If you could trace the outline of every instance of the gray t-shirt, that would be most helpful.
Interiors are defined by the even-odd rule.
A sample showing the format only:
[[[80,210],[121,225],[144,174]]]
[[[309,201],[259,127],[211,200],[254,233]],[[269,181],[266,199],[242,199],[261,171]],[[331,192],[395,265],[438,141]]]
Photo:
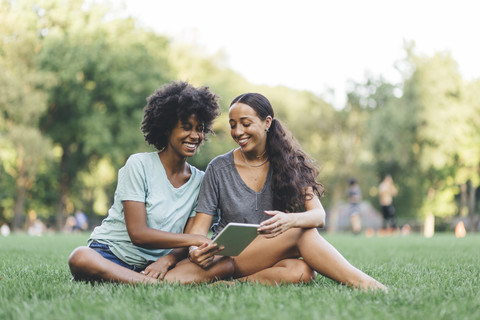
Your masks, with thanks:
[[[233,150],[223,155],[218,156],[209,163],[201,187],[197,207],[197,212],[213,215],[218,215],[219,219],[212,227],[215,237],[229,222],[248,223],[252,223],[257,224],[271,217],[264,213],[265,210],[273,210],[272,175],[272,171],[270,167],[266,179],[264,186],[258,193],[247,186],[240,176],[234,164]]]

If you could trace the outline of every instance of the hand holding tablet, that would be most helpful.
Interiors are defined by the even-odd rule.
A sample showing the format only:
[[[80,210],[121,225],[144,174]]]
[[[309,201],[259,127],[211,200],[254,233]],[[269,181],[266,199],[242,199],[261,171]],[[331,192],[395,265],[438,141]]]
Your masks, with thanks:
[[[212,241],[212,243],[217,243],[219,247],[224,247],[224,249],[217,253],[217,255],[228,256],[237,256],[256,238],[258,234],[257,229],[261,226],[257,224],[233,223],[229,223]]]

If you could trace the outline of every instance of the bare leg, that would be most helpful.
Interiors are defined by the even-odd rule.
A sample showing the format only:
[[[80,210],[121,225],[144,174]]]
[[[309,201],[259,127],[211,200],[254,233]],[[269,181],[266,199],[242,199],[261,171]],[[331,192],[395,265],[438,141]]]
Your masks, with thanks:
[[[156,283],[158,279],[151,278],[121,266],[104,258],[94,250],[88,247],[77,247],[72,253],[69,258],[69,266],[72,274],[75,280],[94,281],[105,281],[125,283]]]
[[[285,259],[278,262],[271,267],[267,268],[248,276],[238,278],[239,281],[258,283],[270,285],[276,285],[282,283],[288,283],[292,284],[297,283],[307,283],[315,279],[316,275],[315,271],[312,270],[309,265],[302,260],[298,259]]]
[[[158,283],[157,279],[150,277],[121,266],[104,258],[93,249],[86,247],[79,247],[72,252],[69,259],[69,264],[71,272],[75,280],[94,281],[106,281],[124,283]],[[208,282],[233,275],[233,263],[232,259],[228,257],[223,258],[217,258],[215,263],[209,269],[204,269],[186,260],[181,261],[176,267],[167,272],[164,281],[169,282],[191,283]]]
[[[229,257],[215,257],[214,262],[209,268],[205,269],[202,268],[196,264],[191,262],[187,259],[181,261],[172,269],[168,271],[163,281],[171,282],[190,283],[212,282],[213,281],[224,279],[231,276],[234,270],[233,260]]]
[[[255,239],[239,256],[235,258],[235,272],[234,277],[240,278],[254,274],[260,271],[271,267],[283,259],[303,257],[304,261],[313,269],[323,275],[343,284],[361,288],[365,290],[372,289],[372,290],[379,289],[386,290],[385,286],[353,266],[330,244],[321,236],[316,229],[306,229],[294,228],[272,239],[266,239],[260,236]]]
[[[352,265],[329,243],[320,235],[316,229],[303,229],[304,231],[298,242],[298,248],[302,257],[312,268],[323,275],[341,283],[366,290],[374,290],[379,289],[387,291],[387,287],[366,274]]]

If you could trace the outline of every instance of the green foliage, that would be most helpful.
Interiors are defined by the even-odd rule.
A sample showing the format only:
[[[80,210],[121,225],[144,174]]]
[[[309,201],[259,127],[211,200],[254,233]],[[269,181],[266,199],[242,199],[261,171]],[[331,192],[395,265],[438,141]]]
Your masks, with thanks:
[[[25,202],[35,182],[36,176],[40,167],[51,158],[51,143],[49,139],[41,134],[38,126],[39,119],[46,109],[47,94],[39,87],[48,87],[52,82],[52,78],[40,71],[35,65],[35,58],[41,41],[35,31],[35,14],[27,10],[28,2],[4,2],[0,2],[0,71],[0,133],[0,158],[3,172],[7,173],[16,182],[12,185],[15,192],[13,206],[7,209],[14,217],[13,228],[22,229],[22,217],[24,213]]]
[[[284,285],[275,287],[247,284],[239,284],[232,287],[201,285],[182,286],[178,285],[139,286],[104,284],[91,285],[86,283],[71,282],[67,262],[69,254],[76,246],[85,244],[88,234],[65,235],[57,234],[40,237],[16,235],[1,239],[0,246],[0,318],[7,319],[170,319],[337,319],[475,319],[480,316],[480,275],[478,267],[478,235],[469,235],[465,238],[457,239],[451,234],[440,234],[428,240],[416,234],[406,237],[368,238],[349,235],[325,235],[326,239],[331,243],[354,265],[388,285],[390,293],[367,293],[340,285],[319,275],[314,283],[306,285]]]
[[[457,187],[453,184],[458,166],[455,160],[462,149],[463,140],[465,139],[464,128],[469,116],[467,111],[470,107],[464,103],[465,87],[460,76],[456,62],[447,54],[440,53],[430,57],[418,57],[410,53],[410,58],[415,66],[415,70],[410,78],[404,82],[404,97],[405,103],[414,107],[413,113],[415,127],[414,132],[415,136],[414,151],[418,163],[417,167],[422,176],[428,178],[428,183],[423,184],[424,195],[427,195],[421,209],[423,216],[432,213],[438,216],[447,216],[457,213],[454,198]]]
[[[129,154],[147,149],[139,129],[146,97],[168,79],[167,63],[164,57],[168,42],[163,38],[135,27],[134,21],[127,19],[105,20],[108,11],[101,7],[93,7],[87,11],[81,8],[71,11],[69,6],[82,3],[46,3],[42,21],[49,27],[45,29],[42,49],[37,56],[37,62],[41,69],[48,72],[56,78],[56,85],[49,89],[49,108],[42,120],[42,129],[61,149],[59,184],[61,196],[59,201],[64,202],[65,196],[78,205],[85,201],[91,211],[104,210],[106,205],[96,206],[94,200],[76,196],[90,193],[99,196],[98,188],[102,186],[110,190],[112,180],[86,184],[78,180],[79,175],[87,172],[98,165],[102,158],[108,158],[116,168],[122,165]],[[60,11],[64,23],[56,20]],[[66,208],[70,213],[74,208]]]
[[[365,84],[357,86],[351,94],[349,101],[355,101],[369,113],[365,124],[370,129],[363,135],[367,143],[363,148],[369,150],[375,169],[374,173],[381,175],[387,173],[392,174],[399,187],[399,194],[395,201],[399,214],[425,216],[430,213],[442,217],[458,214],[460,210],[455,198],[459,193],[459,184],[465,184],[471,179],[478,180],[479,154],[478,144],[471,143],[479,139],[479,123],[471,120],[478,117],[478,102],[472,96],[474,85],[466,85],[459,73],[457,64],[448,53],[438,53],[431,57],[416,56],[411,46],[407,51],[408,56],[403,66],[405,79],[401,87],[392,85],[382,80],[369,79]],[[476,203],[475,192],[471,192],[471,203]],[[470,206],[470,212],[473,218],[474,206]],[[470,154],[470,160],[464,159],[466,154]]]
[[[0,2],[0,89],[0,220],[12,221],[15,216],[17,228],[26,211],[32,209],[50,224],[56,211],[59,228],[63,217],[79,208],[90,214],[104,215],[112,199],[118,170],[130,154],[154,149],[146,145],[139,129],[146,97],[163,84],[172,80],[186,80],[197,86],[208,86],[219,95],[222,113],[213,126],[215,132],[189,162],[204,170],[211,159],[236,147],[230,136],[228,121],[229,102],[243,92],[259,92],[270,98],[276,114],[321,169],[319,180],[325,185],[327,192],[322,201],[328,209],[343,199],[348,178],[353,176],[358,179],[365,198],[378,207],[377,188],[382,173],[392,174],[400,192],[394,202],[398,216],[413,217],[432,213],[439,217],[470,214],[471,221],[479,220],[477,192],[480,180],[480,81],[466,82],[459,73],[457,64],[448,53],[438,53],[431,56],[416,55],[412,45],[406,46],[407,57],[399,67],[404,77],[402,84],[392,84],[379,77],[371,76],[363,83],[353,83],[344,109],[336,110],[313,93],[286,88],[254,85],[228,67],[223,51],[207,56],[201,47],[187,44],[171,44],[165,37],[139,27],[133,18],[120,18],[110,6],[89,1],[21,0]]]

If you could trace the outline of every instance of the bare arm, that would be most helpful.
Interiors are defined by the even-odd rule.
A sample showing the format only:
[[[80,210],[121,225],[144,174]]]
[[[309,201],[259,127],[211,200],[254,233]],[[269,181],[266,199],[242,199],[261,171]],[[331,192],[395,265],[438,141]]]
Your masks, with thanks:
[[[146,268],[142,273],[146,276],[162,280],[166,275],[169,270],[174,267],[180,261],[187,257],[188,250],[185,246],[180,248],[175,248],[168,254],[159,258],[154,262],[148,266]],[[189,218],[183,233],[188,233],[188,229],[189,230],[193,224],[195,218]]]
[[[186,247],[182,247],[180,248],[176,248],[171,251],[168,256],[171,256],[174,260],[172,261],[176,264],[179,261],[187,257],[187,255],[188,251]],[[189,218],[185,227],[184,232],[185,234],[191,233],[192,226],[194,225],[195,218],[193,217],[194,218]]]
[[[274,237],[282,233],[291,228],[317,228],[324,227],[325,223],[325,211],[320,201],[316,195],[313,195],[310,199],[306,199],[304,204],[306,211],[294,213],[286,213],[279,211],[265,211],[265,213],[273,217],[262,222],[258,231],[269,238]],[[306,191],[313,194],[311,187]]]
[[[197,213],[193,222],[190,229],[185,231],[188,233],[206,236],[207,235],[211,225],[213,217],[211,215],[203,213]]]
[[[196,247],[190,247],[189,256],[190,260],[203,268],[209,267],[213,261],[214,256],[220,249],[214,242],[209,244],[204,244],[200,246]],[[211,225],[213,216],[203,213],[197,213],[194,224],[189,232],[194,234],[207,235]]]
[[[123,204],[125,217],[126,227],[132,243],[140,247],[164,249],[173,248],[187,247],[192,245],[199,246],[205,243],[209,243],[210,240],[203,235],[193,234],[180,234],[162,231],[151,228],[147,225],[146,211],[144,203],[135,201],[124,201]]]

